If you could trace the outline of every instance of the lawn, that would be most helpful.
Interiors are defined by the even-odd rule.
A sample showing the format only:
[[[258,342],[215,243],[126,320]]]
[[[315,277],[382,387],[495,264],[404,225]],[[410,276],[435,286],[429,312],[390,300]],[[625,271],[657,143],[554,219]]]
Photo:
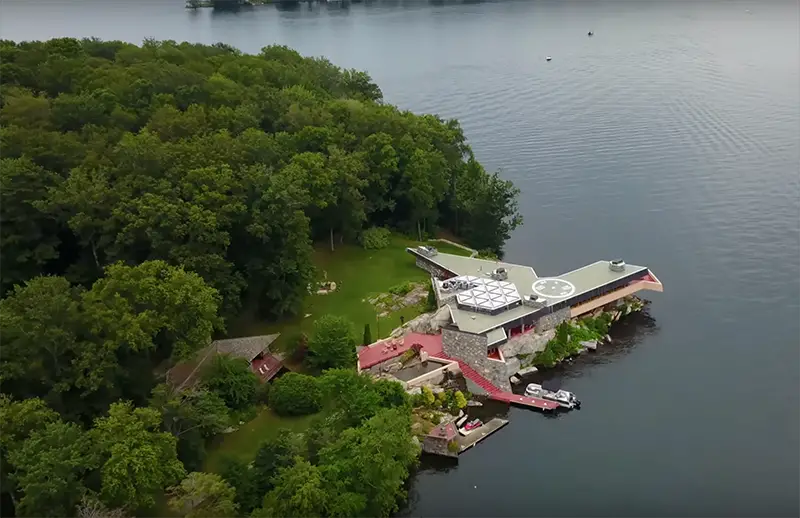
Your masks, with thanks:
[[[219,469],[221,460],[225,457],[236,458],[250,462],[254,457],[262,441],[275,437],[280,429],[288,429],[295,432],[301,432],[305,431],[315,416],[291,417],[280,417],[267,407],[261,407],[254,419],[240,426],[238,430],[229,434],[222,435],[216,438],[219,442],[209,448],[205,464],[205,471],[214,472]]]
[[[360,342],[365,324],[370,324],[373,340],[387,336],[400,324],[401,315],[407,321],[421,313],[422,307],[407,307],[378,319],[376,309],[367,301],[372,295],[387,292],[390,287],[407,281],[428,282],[430,275],[415,265],[415,259],[404,249],[421,243],[394,234],[390,247],[379,250],[366,250],[356,245],[340,245],[333,253],[325,243],[315,249],[314,260],[321,281],[327,275],[327,280],[336,282],[338,289],[327,295],[308,295],[304,308],[298,317],[280,322],[267,322],[244,316],[230,325],[230,337],[282,333],[274,347],[285,349],[299,332],[311,334],[314,319],[327,313],[346,317],[352,322]],[[206,469],[213,471],[224,456],[230,455],[247,460],[253,459],[261,441],[274,435],[281,427],[301,431],[309,425],[310,418],[282,418],[265,408],[260,410],[258,415],[235,432],[221,437],[218,443],[209,448]],[[468,251],[444,242],[433,241],[425,243],[434,246],[443,253],[470,255]],[[304,366],[288,364],[290,369],[302,371]]]
[[[309,295],[300,314],[295,318],[278,322],[267,322],[244,316],[230,326],[231,336],[245,336],[280,332],[281,336],[275,346],[280,349],[285,348],[290,340],[300,332],[311,333],[314,319],[325,314],[332,314],[346,317],[353,323],[354,329],[360,339],[365,323],[370,325],[373,339],[388,336],[393,329],[399,326],[401,315],[407,321],[421,313],[421,307],[407,307],[378,319],[376,309],[367,301],[371,296],[385,292],[391,287],[406,281],[426,282],[430,275],[415,265],[414,258],[405,251],[406,247],[419,245],[416,241],[394,235],[389,247],[379,250],[367,250],[355,245],[340,245],[332,252],[326,244],[321,244],[315,249],[314,260],[320,280],[324,278],[337,284],[337,290],[327,295]],[[443,242],[432,241],[427,243],[437,247],[442,252],[469,256],[468,251]]]

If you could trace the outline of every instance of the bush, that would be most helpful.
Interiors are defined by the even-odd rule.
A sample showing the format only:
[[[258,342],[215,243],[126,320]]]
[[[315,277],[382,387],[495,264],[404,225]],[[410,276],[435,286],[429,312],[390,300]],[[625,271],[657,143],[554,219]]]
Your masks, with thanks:
[[[403,296],[407,294],[414,289],[414,284],[406,280],[405,282],[395,285],[389,288],[388,293],[398,296]]]
[[[455,404],[458,409],[462,409],[466,407],[467,405],[467,400],[464,394],[459,390],[457,390],[454,394],[454,400]]]
[[[435,401],[435,397],[431,389],[424,385],[421,390],[421,394],[423,398],[423,402],[425,406],[431,407]]]
[[[270,383],[264,382],[259,384],[256,391],[255,398],[256,402],[261,403],[265,405],[269,403],[269,394],[271,387]]]
[[[283,416],[297,416],[313,414],[319,411],[322,407],[323,395],[317,379],[311,376],[295,373],[287,373],[276,380],[270,390],[269,397],[270,406],[276,414]]]
[[[450,452],[454,453],[458,452],[459,448],[458,443],[454,440],[452,440],[448,442],[447,448]]]
[[[373,227],[362,231],[360,238],[360,242],[364,249],[382,249],[388,247],[390,243],[391,232],[388,229],[380,227]]]

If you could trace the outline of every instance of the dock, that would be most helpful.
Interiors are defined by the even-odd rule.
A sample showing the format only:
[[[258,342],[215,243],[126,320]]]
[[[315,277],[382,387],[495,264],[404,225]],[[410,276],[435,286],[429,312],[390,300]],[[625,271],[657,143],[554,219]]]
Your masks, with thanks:
[[[499,393],[490,394],[489,398],[496,401],[500,401],[530,408],[546,411],[551,411],[555,410],[560,406],[557,402],[540,398],[524,396],[507,392],[497,392]]]
[[[479,442],[486,437],[508,424],[508,420],[498,418],[494,418],[477,429],[476,429],[466,436],[460,436],[457,440],[459,447],[459,453],[462,453]]]

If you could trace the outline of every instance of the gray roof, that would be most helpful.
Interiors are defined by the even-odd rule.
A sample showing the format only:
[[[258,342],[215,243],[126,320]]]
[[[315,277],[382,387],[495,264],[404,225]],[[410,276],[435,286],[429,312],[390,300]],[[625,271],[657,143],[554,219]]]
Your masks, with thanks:
[[[434,257],[421,257],[458,276],[465,275],[488,278],[488,274],[499,267],[505,268],[508,275],[507,281],[513,283],[521,296],[539,296],[547,300],[548,304],[553,304],[598,288],[634,273],[648,271],[647,267],[627,264],[623,272],[612,271],[609,267],[611,261],[599,261],[566,273],[552,277],[539,277],[532,267],[517,264],[466,257],[443,253],[437,253]],[[454,324],[462,331],[478,334],[483,334],[504,324],[535,312],[538,308],[522,305],[493,315],[460,308],[454,303],[448,304]]]
[[[257,355],[264,351],[278,338],[279,334],[272,334],[270,335],[264,335],[245,337],[217,340],[211,343],[210,347],[215,349],[218,354],[227,354],[236,357],[243,358],[249,362],[253,360]]]
[[[211,357],[215,354],[228,354],[235,357],[243,358],[250,362],[260,353],[266,350],[278,338],[279,334],[273,334],[220,340],[213,341],[210,345],[198,351],[192,359],[178,363],[168,371],[166,375],[168,383],[179,390],[194,385],[197,381],[201,366]],[[271,355],[282,361],[284,356],[275,352]]]

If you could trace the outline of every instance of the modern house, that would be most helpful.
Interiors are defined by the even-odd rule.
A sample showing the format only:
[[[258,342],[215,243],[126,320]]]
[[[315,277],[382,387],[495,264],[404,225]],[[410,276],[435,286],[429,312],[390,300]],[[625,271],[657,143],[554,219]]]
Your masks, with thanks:
[[[563,321],[587,313],[642,290],[663,291],[663,285],[647,267],[628,264],[621,260],[599,261],[561,275],[550,277],[539,277],[532,267],[527,266],[441,253],[429,245],[406,249],[416,258],[416,264],[430,273],[438,305],[449,309],[451,323],[442,329],[443,352],[448,356],[465,361],[496,385],[502,387],[508,387],[508,374],[499,346],[515,335],[535,330],[541,332],[553,328]]]
[[[214,341],[208,346],[198,351],[193,359],[177,364],[167,372],[167,382],[178,390],[192,386],[198,381],[201,368],[209,362],[216,355],[224,354],[243,359],[248,362],[252,371],[264,382],[268,381],[277,375],[283,367],[283,356],[279,353],[269,351],[270,345],[278,338],[279,334],[273,334],[218,340]]]

